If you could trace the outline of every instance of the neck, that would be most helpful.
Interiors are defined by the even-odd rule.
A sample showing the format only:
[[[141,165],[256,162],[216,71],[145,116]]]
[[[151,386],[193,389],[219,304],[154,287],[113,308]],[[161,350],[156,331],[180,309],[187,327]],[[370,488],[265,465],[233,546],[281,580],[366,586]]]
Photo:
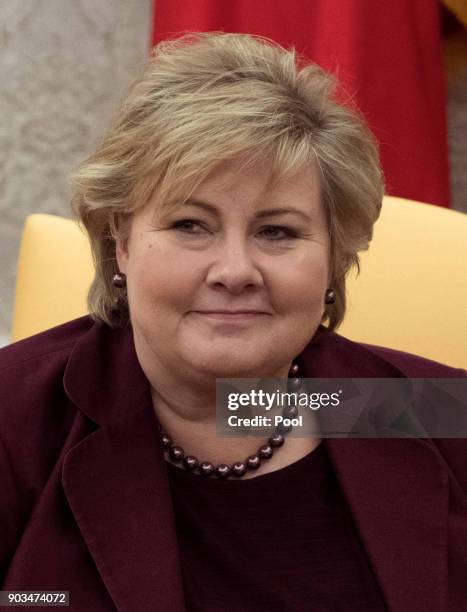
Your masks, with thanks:
[[[215,377],[211,380],[208,386],[198,384],[194,386],[192,381],[173,377],[169,372],[167,376],[157,375],[157,384],[151,385],[151,394],[156,415],[163,431],[171,437],[174,444],[183,448],[186,454],[194,455],[201,461],[210,461],[215,464],[224,463],[231,463],[245,459],[256,452],[259,446],[266,443],[267,437],[246,436],[233,438],[219,437],[216,430],[216,400]],[[286,375],[281,377],[286,385],[289,366],[285,367]]]
[[[257,453],[259,447],[267,443],[267,437],[261,438],[252,436],[231,438],[217,437],[216,424],[213,418],[189,420],[185,419],[174,407],[169,405],[154,389],[152,393],[155,410],[163,431],[169,434],[173,444],[183,449],[186,455],[195,456],[200,462],[205,461],[211,462],[215,466],[222,464],[230,465],[239,461],[245,461],[248,457]],[[248,479],[280,469],[301,458],[315,449],[321,440],[317,437],[288,437],[283,445],[270,459],[262,462],[259,468],[244,475],[242,479]],[[181,468],[181,463],[173,461],[166,456],[167,461]]]
[[[216,430],[216,373],[209,373],[185,371],[180,368],[166,367],[152,354],[150,359],[145,359],[145,354],[135,341],[138,358],[151,387],[151,394],[155,413],[163,431],[169,435],[174,445],[182,447],[186,455],[193,455],[200,461],[208,461],[216,465],[223,463],[231,464],[237,461],[244,461],[251,455],[255,454],[260,446],[267,442],[267,437],[246,436],[233,438],[219,437]],[[298,438],[289,437],[273,457],[262,463],[260,468],[245,475],[244,478],[251,478],[281,468],[300,458],[315,448],[320,438]],[[291,362],[273,372],[263,372],[261,378],[279,378],[286,382]],[[218,377],[229,378],[228,374],[222,373]],[[173,462],[178,467],[182,466]]]

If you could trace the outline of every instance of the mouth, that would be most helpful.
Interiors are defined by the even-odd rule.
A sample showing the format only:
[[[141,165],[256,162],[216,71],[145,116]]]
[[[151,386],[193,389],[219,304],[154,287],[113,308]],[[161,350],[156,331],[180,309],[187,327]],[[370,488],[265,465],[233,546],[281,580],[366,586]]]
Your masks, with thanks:
[[[269,313],[262,311],[247,310],[229,311],[219,311],[192,311],[195,313],[207,319],[216,320],[226,322],[242,322],[258,320],[260,317],[270,316]]]
[[[264,311],[249,309],[240,309],[236,310],[211,310],[197,311],[193,311],[202,314],[230,314],[234,315],[239,314],[269,314]]]

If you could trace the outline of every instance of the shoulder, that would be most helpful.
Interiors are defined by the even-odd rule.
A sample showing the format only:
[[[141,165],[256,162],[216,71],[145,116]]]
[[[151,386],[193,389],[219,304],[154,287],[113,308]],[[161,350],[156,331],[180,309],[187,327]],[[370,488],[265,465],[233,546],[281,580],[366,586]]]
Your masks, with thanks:
[[[375,377],[379,378],[403,376],[407,378],[467,378],[467,371],[461,368],[456,368],[413,354],[386,347],[371,345],[354,341],[322,328],[318,336],[317,342],[329,346],[333,362],[342,362],[340,369],[340,376],[365,377]],[[467,474],[465,468],[467,464],[467,438],[430,438],[427,442],[431,447],[436,449],[455,477],[465,493],[467,493]]]
[[[456,368],[416,355],[391,348],[367,344],[347,338],[321,325],[317,330],[311,341],[305,348],[301,356],[306,369],[311,377],[334,378],[397,378],[401,377],[412,378],[463,378],[467,376],[467,372],[461,368]]]
[[[386,361],[400,370],[406,377],[421,378],[463,378],[467,376],[467,371],[461,368],[456,368],[413,354],[386,347],[372,345],[361,343],[355,343],[368,351],[372,354]]]
[[[461,368],[455,368],[415,355],[393,349],[365,344],[363,346],[372,353],[389,362],[410,378],[467,378],[467,371]],[[467,461],[467,438],[431,438],[429,443],[436,448],[443,458],[465,493],[467,493],[467,476],[465,468]]]
[[[93,324],[92,319],[88,316],[84,316],[9,345],[0,349],[0,374],[5,372],[11,368],[25,368],[28,363],[42,360],[48,362],[52,359],[60,359],[60,354],[62,359],[70,353],[76,343],[90,328]]]
[[[370,355],[382,360],[398,370],[408,378],[467,378],[467,371],[461,368],[455,368],[420,356],[390,348],[353,342],[346,339],[346,341],[358,346],[358,351],[365,350]],[[431,438],[428,443],[438,451],[463,490],[467,494],[467,478],[465,467],[467,460],[467,438]]]
[[[79,340],[93,325],[92,319],[86,316],[69,322],[0,349],[0,431],[3,438],[12,433],[20,423],[24,434],[44,419],[48,420],[45,414],[54,414],[55,420],[61,420],[55,408],[65,403],[63,384],[63,375],[73,348]]]

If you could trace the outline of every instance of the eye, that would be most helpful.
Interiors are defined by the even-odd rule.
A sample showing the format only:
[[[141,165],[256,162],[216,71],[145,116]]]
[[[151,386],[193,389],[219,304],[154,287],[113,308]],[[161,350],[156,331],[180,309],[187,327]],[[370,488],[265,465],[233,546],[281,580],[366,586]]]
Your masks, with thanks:
[[[192,219],[184,219],[174,222],[171,227],[171,228],[182,232],[188,234],[192,234],[196,235],[201,233],[206,230],[199,221]]]
[[[298,233],[291,228],[284,226],[278,226],[272,225],[264,227],[259,233],[261,234],[269,240],[277,240],[294,238],[298,237]]]

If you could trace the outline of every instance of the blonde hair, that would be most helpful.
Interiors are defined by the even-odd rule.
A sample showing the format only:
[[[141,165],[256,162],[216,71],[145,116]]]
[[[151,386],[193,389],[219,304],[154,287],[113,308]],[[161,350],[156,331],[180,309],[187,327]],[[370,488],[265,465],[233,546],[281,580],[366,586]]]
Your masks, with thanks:
[[[336,100],[334,79],[318,66],[298,56],[293,48],[287,50],[270,40],[249,35],[213,32],[189,34],[158,44],[128,92],[109,129],[94,154],[84,161],[72,179],[72,208],[90,236],[96,272],[88,297],[90,315],[113,326],[129,323],[128,308],[116,308],[119,293],[111,279],[118,270],[115,253],[115,237],[125,232],[133,212],[146,204],[155,191],[160,201],[168,204],[188,198],[222,160],[241,158],[249,165],[263,160],[271,164],[274,181],[290,176],[308,164],[315,164],[319,171],[322,202],[328,215],[331,249],[332,288],[336,296],[335,303],[327,306],[322,320],[333,330],[339,325],[345,313],[345,277],[352,265],[359,266],[358,252],[368,248],[374,223],[379,215],[383,194],[383,181],[375,140],[356,110]]]

